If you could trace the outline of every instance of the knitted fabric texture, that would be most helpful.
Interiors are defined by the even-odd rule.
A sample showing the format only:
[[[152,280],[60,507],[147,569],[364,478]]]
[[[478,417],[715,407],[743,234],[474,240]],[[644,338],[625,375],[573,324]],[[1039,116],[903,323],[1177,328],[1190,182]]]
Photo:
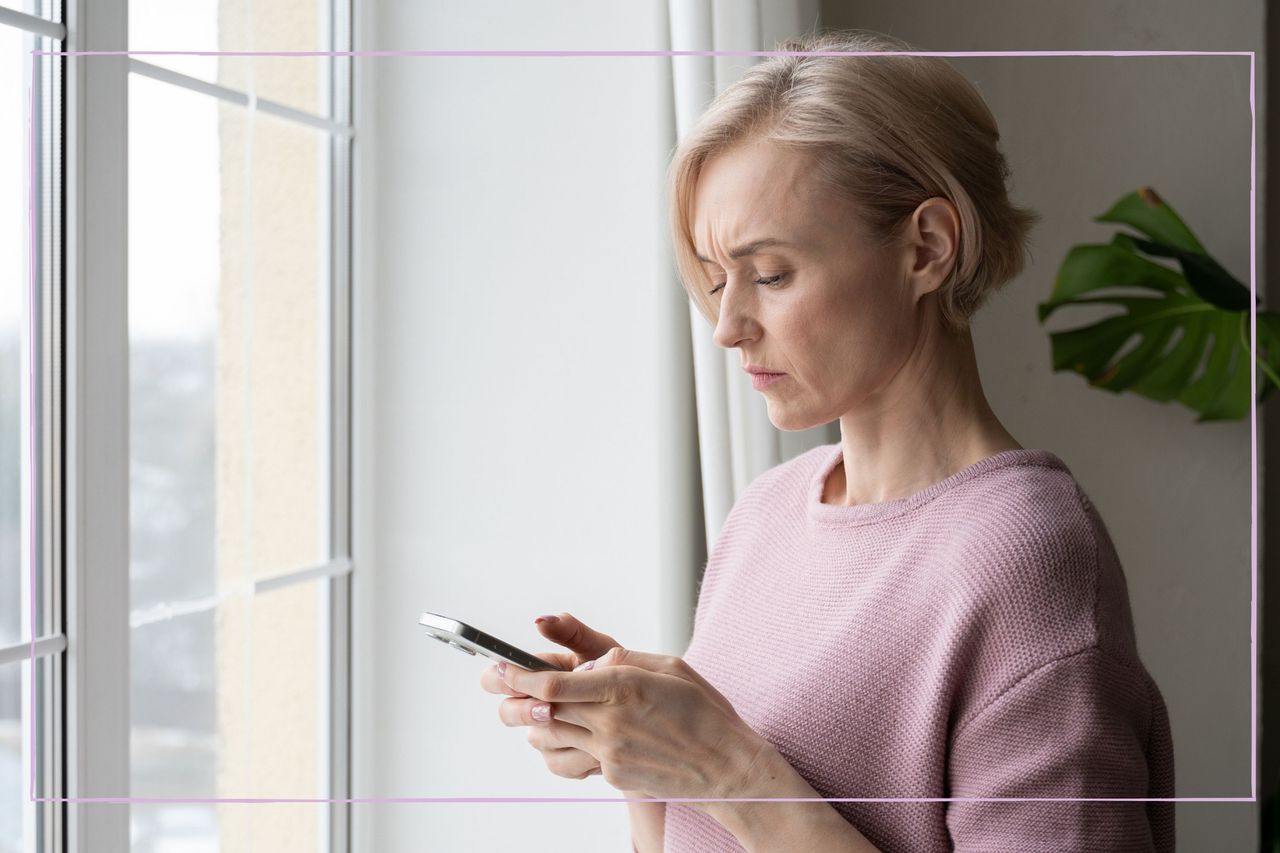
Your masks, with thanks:
[[[1170,726],[1163,697],[1138,657],[1126,582],[1106,526],[1062,460],[1046,450],[1016,449],[996,453],[906,498],[849,507],[821,503],[825,481],[843,457],[839,443],[817,447],[759,475],[733,506],[703,574],[687,662],[727,697],[742,718],[773,745],[823,798],[1106,797],[1173,798],[1174,768]],[[832,806],[883,852],[1174,851],[1173,802],[963,802],[905,803],[833,802]],[[664,851],[708,853],[745,850],[723,826],[691,804],[667,803]]]

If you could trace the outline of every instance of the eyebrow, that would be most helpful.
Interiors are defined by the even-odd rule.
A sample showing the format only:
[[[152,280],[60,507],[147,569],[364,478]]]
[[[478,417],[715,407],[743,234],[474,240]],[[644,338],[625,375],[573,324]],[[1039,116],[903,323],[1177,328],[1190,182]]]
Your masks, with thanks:
[[[761,238],[729,250],[728,254],[731,259],[735,259],[754,254],[760,249],[771,246],[784,246],[794,248],[802,248],[798,244],[777,238]],[[696,254],[699,261],[713,263],[712,259]]]

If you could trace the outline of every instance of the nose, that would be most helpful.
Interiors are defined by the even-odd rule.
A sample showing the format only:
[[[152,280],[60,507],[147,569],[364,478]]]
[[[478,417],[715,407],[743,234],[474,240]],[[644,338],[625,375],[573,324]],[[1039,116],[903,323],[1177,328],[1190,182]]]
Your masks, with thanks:
[[[735,347],[749,335],[748,330],[755,324],[738,293],[738,289],[733,282],[729,282],[720,291],[721,298],[719,311],[712,338],[713,342],[719,346],[727,349]]]

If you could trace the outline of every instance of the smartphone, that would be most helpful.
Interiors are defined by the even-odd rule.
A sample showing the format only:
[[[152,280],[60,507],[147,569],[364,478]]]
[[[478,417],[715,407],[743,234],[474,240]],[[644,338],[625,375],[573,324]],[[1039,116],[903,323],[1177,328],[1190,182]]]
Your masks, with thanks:
[[[470,655],[481,654],[496,661],[504,661],[530,671],[564,671],[564,668],[528,653],[461,621],[424,610],[419,619],[419,624],[425,627],[429,636]]]

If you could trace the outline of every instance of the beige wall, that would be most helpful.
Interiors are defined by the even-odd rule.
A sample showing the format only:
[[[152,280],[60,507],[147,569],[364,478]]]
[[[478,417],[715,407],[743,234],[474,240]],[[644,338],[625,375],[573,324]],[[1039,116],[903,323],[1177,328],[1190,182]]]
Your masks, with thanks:
[[[223,589],[257,578],[317,564],[329,558],[319,545],[324,529],[320,501],[326,486],[319,460],[328,438],[320,432],[322,331],[320,277],[322,168],[320,133],[226,104],[220,105],[222,278],[219,296],[216,448],[218,580]],[[238,599],[217,611],[218,797],[326,797],[321,774],[320,587],[314,582]],[[242,0],[225,0],[219,9],[222,50],[313,50],[320,41],[311,1],[250,3],[251,19]],[[320,849],[318,805],[222,805],[218,811],[221,849],[313,852]],[[315,108],[320,95],[314,60],[222,58],[218,82],[294,106]],[[253,35],[252,46],[243,36],[246,26]]]
[[[1072,244],[1106,242],[1117,228],[1090,221],[1125,193],[1147,184],[1163,195],[1226,268],[1247,283],[1249,270],[1249,121],[1247,57],[957,58],[950,60],[977,85],[998,119],[1013,174],[1013,196],[1043,213],[1028,270],[979,315],[973,332],[986,391],[996,413],[1024,446],[1049,448],[1062,457],[1102,512],[1127,574],[1141,655],[1167,698],[1174,735],[1178,796],[1249,796],[1250,792],[1250,480],[1249,423],[1195,423],[1191,410],[1089,388],[1079,375],[1050,371],[1048,331],[1083,325],[1103,315],[1062,310],[1043,328],[1036,321],[1035,304],[1048,298],[1056,270]],[[1264,4],[1259,0],[1210,5],[1182,0],[1170,2],[942,3],[919,0],[866,0],[856,3],[824,2],[823,26],[867,28],[900,36],[923,50],[1262,50]],[[1256,848],[1254,805],[1185,803],[1177,807],[1180,850],[1244,850]]]

